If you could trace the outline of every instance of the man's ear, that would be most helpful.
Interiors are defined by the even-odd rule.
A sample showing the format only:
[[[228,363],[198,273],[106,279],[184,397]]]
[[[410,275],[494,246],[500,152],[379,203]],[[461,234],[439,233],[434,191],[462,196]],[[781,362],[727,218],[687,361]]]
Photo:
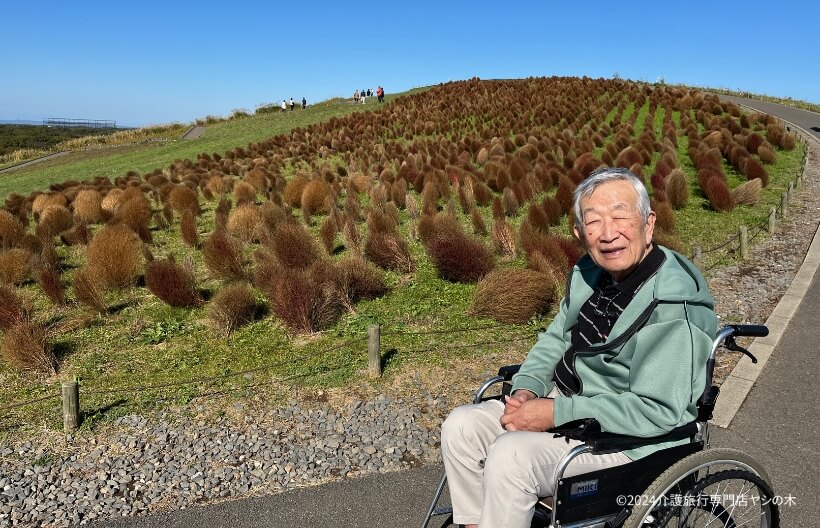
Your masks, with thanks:
[[[580,242],[584,243],[584,241],[578,229],[578,228],[577,224],[573,222],[572,226],[572,230],[574,235]]]
[[[647,246],[651,243],[653,239],[655,223],[656,219],[656,215],[654,211],[650,211],[650,213],[647,219],[646,228],[646,242]]]

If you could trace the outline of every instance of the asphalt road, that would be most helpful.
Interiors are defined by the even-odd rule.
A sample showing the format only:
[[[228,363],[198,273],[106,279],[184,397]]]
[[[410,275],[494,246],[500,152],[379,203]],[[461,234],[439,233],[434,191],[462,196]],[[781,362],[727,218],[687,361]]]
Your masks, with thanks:
[[[820,114],[779,104],[731,96],[720,95],[721,99],[729,100],[761,111],[775,116],[801,127],[804,131],[810,134],[820,142]]]
[[[734,447],[748,452],[769,470],[777,496],[795,496],[795,505],[782,508],[782,526],[808,527],[817,525],[820,518],[820,506],[815,496],[819,481],[820,453],[817,442],[820,432],[816,402],[820,401],[820,386],[815,378],[820,369],[820,357],[815,348],[820,341],[820,327],[817,323],[817,315],[820,311],[820,281],[816,274],[810,288],[765,368],[728,428],[711,427],[712,447]],[[145,517],[128,518],[94,525],[116,528],[224,528],[243,528],[321,526],[341,528],[420,526],[442,471],[441,466],[434,465],[417,469],[341,482],[274,495],[233,501],[204,507],[199,506]],[[811,132],[820,140],[820,114],[762,102],[732,98],[793,123]]]

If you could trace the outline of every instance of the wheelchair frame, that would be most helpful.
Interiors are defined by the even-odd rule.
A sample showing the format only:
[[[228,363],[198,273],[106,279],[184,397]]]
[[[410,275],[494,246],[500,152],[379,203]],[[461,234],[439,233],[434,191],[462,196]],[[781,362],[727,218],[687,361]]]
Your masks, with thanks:
[[[695,421],[677,428],[666,435],[649,439],[602,433],[596,421],[592,420],[570,431],[562,427],[550,431],[585,442],[571,450],[562,458],[555,470],[553,503],[551,507],[541,500],[537,503],[531,527],[576,528],[665,526],[673,515],[685,515],[684,521],[688,520],[696,509],[704,510],[723,523],[719,526],[735,526],[732,513],[715,500],[703,501],[707,481],[735,479],[751,482],[761,495],[760,527],[779,527],[779,514],[768,475],[758,463],[741,451],[730,449],[708,449],[708,427],[719,391],[712,383],[716,352],[721,347],[747,354],[755,364],[758,359],[734,341],[737,336],[762,337],[768,335],[768,328],[760,325],[726,325],[718,331],[706,363],[707,376],[704,392],[698,400],[698,416]],[[573,459],[582,454],[621,450],[689,437],[691,442],[658,451],[644,458],[622,465],[564,478],[564,472]],[[473,401],[474,405],[510,393],[512,376],[518,371],[520,364],[499,368],[499,374],[482,383]],[[452,525],[452,506],[437,507],[448,478],[443,474],[421,528],[427,528],[432,519],[438,516],[449,515],[443,526]],[[691,497],[690,490],[698,490],[698,504],[686,506],[668,506],[671,496]],[[640,503],[619,504],[620,497],[644,497]],[[486,396],[487,391],[501,383],[501,395]],[[727,466],[732,469],[710,474],[711,469]],[[763,495],[770,499],[764,509]]]

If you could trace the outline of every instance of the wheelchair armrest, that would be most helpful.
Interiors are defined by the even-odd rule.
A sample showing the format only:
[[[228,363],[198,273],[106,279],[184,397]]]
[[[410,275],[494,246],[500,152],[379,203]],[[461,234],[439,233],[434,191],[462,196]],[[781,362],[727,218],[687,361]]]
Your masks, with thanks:
[[[510,381],[513,375],[514,375],[519,371],[521,366],[519,363],[515,365],[510,365],[501,367],[498,371],[498,375],[503,377],[505,381]]]
[[[549,430],[556,435],[584,442],[591,447],[593,453],[632,449],[648,445],[690,438],[696,435],[698,431],[697,422],[692,422],[678,427],[663,435],[654,437],[639,437],[602,432],[599,422],[594,419],[584,419],[570,422]]]

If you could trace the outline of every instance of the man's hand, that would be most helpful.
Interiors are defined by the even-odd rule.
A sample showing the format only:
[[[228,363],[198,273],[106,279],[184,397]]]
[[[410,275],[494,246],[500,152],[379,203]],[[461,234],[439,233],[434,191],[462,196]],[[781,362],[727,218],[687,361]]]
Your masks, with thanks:
[[[505,396],[505,409],[500,421],[507,431],[523,431],[544,432],[554,426],[553,409],[553,400],[549,398],[538,398],[532,393],[528,391],[518,391],[512,396]]]

